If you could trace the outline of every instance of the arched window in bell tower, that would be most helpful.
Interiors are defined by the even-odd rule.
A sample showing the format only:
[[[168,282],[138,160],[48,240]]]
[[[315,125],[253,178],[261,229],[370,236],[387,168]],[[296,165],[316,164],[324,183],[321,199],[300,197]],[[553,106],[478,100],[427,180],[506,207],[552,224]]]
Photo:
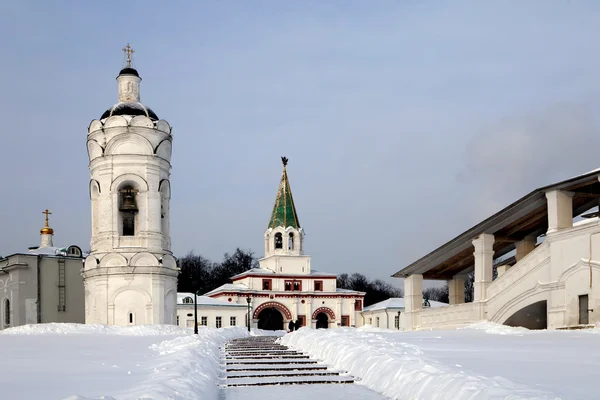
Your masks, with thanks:
[[[275,234],[274,239],[274,248],[277,249],[282,249],[283,247],[283,238],[281,233],[279,232]]]
[[[120,215],[122,222],[122,236],[135,236],[135,214],[139,211],[136,204],[135,191],[131,186],[127,186],[120,190],[119,197],[119,207]]]
[[[288,242],[288,250],[293,250],[294,248],[294,233],[292,232],[289,233]]]

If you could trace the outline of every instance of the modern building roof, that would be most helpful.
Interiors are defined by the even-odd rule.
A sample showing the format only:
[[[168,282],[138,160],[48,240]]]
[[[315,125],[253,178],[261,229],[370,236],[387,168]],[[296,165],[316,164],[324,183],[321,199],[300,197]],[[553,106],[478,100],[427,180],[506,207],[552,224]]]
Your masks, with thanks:
[[[405,309],[404,298],[390,298],[388,299],[371,305],[363,308],[363,312],[370,311],[374,311],[388,309]],[[447,306],[448,304],[436,301],[429,300],[430,305],[433,309],[433,307],[440,307]]]
[[[569,179],[536,189],[428,254],[392,275],[394,277],[406,277],[412,274],[423,274],[424,279],[451,279],[454,275],[473,271],[474,261],[472,240],[484,233],[493,234],[495,238],[494,247],[494,257],[501,257],[515,249],[515,243],[527,236],[538,236],[545,233],[548,228],[548,220],[546,192],[553,190],[562,190],[572,193],[574,217],[598,205],[600,197],[600,168]]]
[[[296,229],[300,229],[300,223],[296,211],[288,178],[286,168],[288,160],[286,157],[282,157],[283,167],[283,171],[271,217],[269,223],[268,228],[283,227],[285,228],[292,227]]]

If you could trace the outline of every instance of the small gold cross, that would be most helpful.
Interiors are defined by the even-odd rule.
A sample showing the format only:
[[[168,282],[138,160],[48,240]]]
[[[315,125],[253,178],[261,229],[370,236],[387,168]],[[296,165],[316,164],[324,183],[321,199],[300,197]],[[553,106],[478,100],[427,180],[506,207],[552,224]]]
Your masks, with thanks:
[[[126,55],[127,59],[127,67],[130,68],[131,66],[131,56],[135,51],[130,47],[129,43],[128,43],[125,48],[122,49]]]
[[[49,215],[52,214],[48,209],[41,213],[46,215],[45,226],[48,227],[49,225]]]

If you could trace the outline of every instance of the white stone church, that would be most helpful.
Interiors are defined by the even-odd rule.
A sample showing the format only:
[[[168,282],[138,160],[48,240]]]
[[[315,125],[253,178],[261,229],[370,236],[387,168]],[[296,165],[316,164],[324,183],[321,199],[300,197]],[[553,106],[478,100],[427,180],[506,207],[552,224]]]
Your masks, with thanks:
[[[272,330],[287,329],[289,322],[299,320],[301,325],[316,328],[331,328],[343,326],[362,326],[361,314],[365,293],[336,288],[336,274],[315,271],[311,266],[311,257],[304,254],[304,232],[299,222],[287,174],[287,158],[283,157],[283,172],[268,227],[264,234],[264,245],[265,257],[259,260],[260,268],[252,269],[231,278],[233,283],[224,285],[206,294],[211,297],[226,300],[233,304],[250,304],[250,326],[262,329]]]
[[[127,46],[128,64],[118,75],[118,102],[103,113],[100,118],[91,122],[88,129],[87,144],[90,174],[89,190],[91,203],[92,223],[91,252],[85,260],[83,275],[85,290],[85,322],[113,325],[176,324],[177,274],[176,261],[171,252],[170,233],[170,185],[172,137],[171,127],[167,121],[159,119],[153,111],[140,102],[140,77],[138,71],[130,66],[131,49]]]
[[[4,257],[0,257],[0,329],[8,328],[28,324],[59,322],[84,322],[84,293],[81,272],[83,258],[81,248],[75,245],[56,247],[53,242],[54,231],[49,225],[49,211],[45,209],[46,221],[45,225],[40,231],[40,245],[31,247],[27,250]]]

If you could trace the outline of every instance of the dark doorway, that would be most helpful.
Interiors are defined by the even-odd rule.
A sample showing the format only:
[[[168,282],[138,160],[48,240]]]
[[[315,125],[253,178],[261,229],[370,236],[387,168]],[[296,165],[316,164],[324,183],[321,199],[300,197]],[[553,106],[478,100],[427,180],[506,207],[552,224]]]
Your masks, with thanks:
[[[258,328],[265,330],[284,330],[284,324],[283,315],[275,308],[268,308],[261,311],[258,316]]]
[[[589,310],[588,308],[589,304],[588,299],[588,295],[580,295],[579,298],[579,324],[584,325],[589,324]]]
[[[516,312],[504,322],[504,325],[516,327],[524,327],[528,329],[547,329],[547,302],[545,301],[539,301],[523,308]]]
[[[328,327],[328,315],[322,312],[316,315],[316,328],[319,329],[327,329]]]

